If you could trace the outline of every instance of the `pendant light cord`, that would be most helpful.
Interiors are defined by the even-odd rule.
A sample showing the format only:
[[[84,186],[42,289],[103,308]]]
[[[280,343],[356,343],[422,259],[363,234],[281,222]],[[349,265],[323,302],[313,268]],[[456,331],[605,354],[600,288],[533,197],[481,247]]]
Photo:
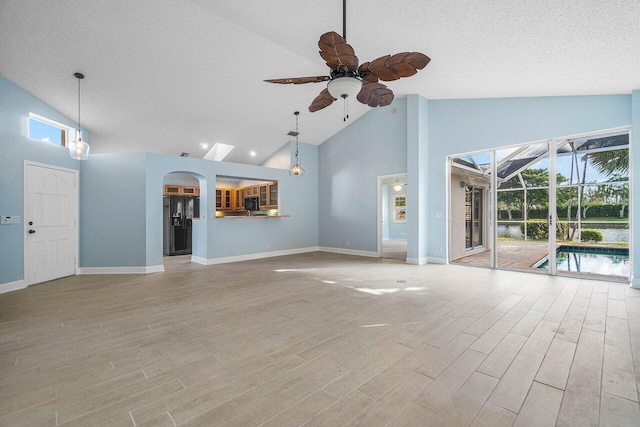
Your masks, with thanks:
[[[82,132],[81,131],[81,117],[80,113],[81,109],[80,108],[80,101],[81,97],[80,94],[81,86],[80,84],[81,80],[82,79],[78,78],[78,133]]]
[[[77,72],[73,74],[78,80],[78,133],[82,132],[81,131],[81,80],[84,79],[84,75],[81,73]]]
[[[299,157],[298,140],[298,133],[299,135],[298,128],[298,120],[299,112],[297,111],[294,113],[296,117],[296,151],[295,155],[296,157],[296,164],[299,164],[298,155]]]

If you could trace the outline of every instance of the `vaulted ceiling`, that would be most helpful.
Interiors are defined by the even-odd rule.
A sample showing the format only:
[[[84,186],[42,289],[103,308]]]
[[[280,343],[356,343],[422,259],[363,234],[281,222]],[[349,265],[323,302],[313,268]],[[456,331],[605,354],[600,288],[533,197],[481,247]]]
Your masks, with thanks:
[[[300,109],[300,141],[318,145],[370,109],[354,101],[349,104],[350,119],[344,123],[341,101],[314,114],[306,111],[313,98],[325,87],[325,83],[286,86],[263,83],[263,79],[327,74],[328,69],[317,53],[317,38],[326,31],[342,32],[342,0],[313,1],[309,0],[109,0],[3,0],[0,4],[0,74],[75,120],[77,105],[77,82],[72,73],[79,71],[86,75],[82,89],[83,124],[92,132],[92,153],[144,151],[174,154],[189,152],[192,157],[202,157],[206,151],[199,144],[219,142],[236,146],[225,161],[259,164],[289,140],[287,132],[295,127],[293,112]],[[415,76],[388,84],[398,98],[415,92],[429,99],[627,93],[640,87],[640,4],[637,0],[402,0],[348,0],[347,38],[362,62],[402,51],[421,51],[432,58],[432,62]]]

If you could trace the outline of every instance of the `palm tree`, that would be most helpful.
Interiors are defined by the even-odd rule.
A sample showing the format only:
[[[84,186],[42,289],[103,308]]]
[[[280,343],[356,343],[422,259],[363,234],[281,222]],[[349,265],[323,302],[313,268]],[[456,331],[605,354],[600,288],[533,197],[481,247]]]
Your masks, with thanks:
[[[619,149],[617,150],[606,151],[591,153],[587,154],[585,157],[597,171],[608,177],[616,173],[626,174],[629,170],[629,149]]]
[[[586,174],[587,164],[591,164],[597,171],[608,177],[619,173],[626,174],[629,170],[629,149],[618,149],[614,150],[588,153],[581,159],[584,163],[580,189],[580,195],[579,200],[583,200],[584,192],[584,185],[586,182]],[[573,240],[576,229],[575,225],[568,240]],[[581,214],[579,209],[576,214],[576,222]],[[621,211],[624,212],[624,206]]]

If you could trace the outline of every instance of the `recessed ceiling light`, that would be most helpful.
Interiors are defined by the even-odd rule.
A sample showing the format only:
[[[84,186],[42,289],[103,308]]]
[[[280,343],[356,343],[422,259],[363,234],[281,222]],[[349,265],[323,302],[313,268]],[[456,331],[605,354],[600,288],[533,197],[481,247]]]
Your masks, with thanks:
[[[201,147],[205,149],[209,147],[210,146],[206,143],[201,143],[201,145],[200,143]]]
[[[250,155],[252,156],[256,156],[256,152],[252,150],[251,152],[250,150]]]

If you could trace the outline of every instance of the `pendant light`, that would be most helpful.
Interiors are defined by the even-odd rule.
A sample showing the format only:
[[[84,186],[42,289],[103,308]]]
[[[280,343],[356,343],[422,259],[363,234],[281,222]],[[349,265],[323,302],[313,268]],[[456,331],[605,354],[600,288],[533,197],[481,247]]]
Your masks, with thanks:
[[[78,127],[75,140],[69,143],[69,149],[70,155],[73,159],[82,160],[87,160],[90,148],[88,143],[82,140],[82,134],[80,122],[80,81],[84,79],[84,75],[80,73],[74,73],[74,75],[78,80]]]
[[[305,171],[299,164],[298,134],[299,136],[298,127],[298,122],[299,110],[293,113],[296,117],[296,132],[292,131],[287,134],[291,136],[295,136],[296,141],[295,163],[289,170],[289,174],[292,176],[300,176],[304,175]]]

